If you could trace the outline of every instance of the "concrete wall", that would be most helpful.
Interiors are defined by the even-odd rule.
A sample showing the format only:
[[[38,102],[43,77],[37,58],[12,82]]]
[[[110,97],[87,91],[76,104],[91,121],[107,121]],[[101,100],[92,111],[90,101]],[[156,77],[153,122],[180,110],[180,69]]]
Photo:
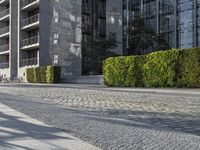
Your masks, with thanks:
[[[18,58],[18,27],[19,29],[18,24],[18,1],[16,0],[10,0],[10,17],[11,15],[10,20],[10,61],[11,79],[14,79],[14,77],[17,77],[18,61],[17,62]]]
[[[119,42],[118,47],[113,50],[113,52],[120,54],[123,54],[123,28],[122,24],[123,18],[122,20],[123,14],[122,16],[123,11],[123,7],[122,0],[107,0],[106,7],[106,13],[107,20],[106,18],[107,26],[107,34],[108,36],[109,32],[114,33],[116,33],[117,37],[117,41]]]
[[[42,0],[40,7],[40,36],[41,34],[40,43],[40,65],[46,65],[46,63],[58,65],[62,66],[62,77],[81,76],[81,38],[82,40],[81,33],[81,0],[61,0],[57,1],[53,0]]]
[[[44,66],[51,65],[52,63],[52,56],[50,48],[50,39],[51,39],[50,35],[51,33],[50,26],[52,22],[53,12],[52,0],[40,0],[39,11],[40,15],[39,22],[40,20],[39,29],[40,39],[39,56],[39,64],[40,66]]]

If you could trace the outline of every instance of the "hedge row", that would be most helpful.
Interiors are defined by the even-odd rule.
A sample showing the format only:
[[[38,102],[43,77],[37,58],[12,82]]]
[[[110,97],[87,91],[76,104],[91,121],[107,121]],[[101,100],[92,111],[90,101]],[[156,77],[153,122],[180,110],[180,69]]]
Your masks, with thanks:
[[[27,81],[31,83],[59,83],[61,79],[61,67],[57,66],[49,66],[45,67],[41,67],[29,68],[26,70]]]
[[[192,48],[190,49],[182,49],[184,50],[176,49],[171,50],[155,52],[147,55],[139,56],[128,56],[112,57],[105,60],[103,68],[105,84],[109,86],[132,87],[200,87],[200,48]]]

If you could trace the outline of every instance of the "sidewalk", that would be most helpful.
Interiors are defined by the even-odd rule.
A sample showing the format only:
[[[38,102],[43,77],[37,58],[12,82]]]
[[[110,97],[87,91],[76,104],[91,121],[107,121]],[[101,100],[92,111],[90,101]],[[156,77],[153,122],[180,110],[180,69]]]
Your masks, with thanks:
[[[0,103],[0,150],[99,150],[99,149],[91,145],[84,142],[79,139],[74,137],[69,134],[58,129],[47,125],[41,122],[31,118],[8,107]]]

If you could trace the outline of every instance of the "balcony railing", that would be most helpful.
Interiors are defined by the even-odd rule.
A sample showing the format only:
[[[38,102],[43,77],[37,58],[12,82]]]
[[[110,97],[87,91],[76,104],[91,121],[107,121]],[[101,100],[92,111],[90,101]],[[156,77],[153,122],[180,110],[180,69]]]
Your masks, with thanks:
[[[7,4],[9,3],[9,0],[0,0],[0,4],[4,4],[2,5]]]
[[[5,28],[0,29],[0,36],[4,35],[5,34],[9,33],[9,27],[5,27]]]
[[[9,68],[9,62],[3,62],[5,63],[0,63],[0,69],[4,69]]]
[[[36,2],[38,0],[23,0],[22,3],[22,7],[26,7],[26,6],[31,4],[32,3]]]
[[[22,59],[21,62],[21,66],[28,66],[37,65],[38,63],[38,59],[36,58],[31,58],[29,59]]]
[[[30,46],[34,45],[39,44],[39,35],[37,36],[32,37],[22,40],[22,47]]]
[[[3,52],[10,50],[9,49],[9,45],[7,44],[5,45],[0,46],[0,53]]]
[[[22,28],[23,27],[30,25],[39,21],[39,14],[32,16],[23,20],[22,24]]]
[[[0,14],[0,19],[8,15],[9,15],[10,10],[8,9],[1,11]]]

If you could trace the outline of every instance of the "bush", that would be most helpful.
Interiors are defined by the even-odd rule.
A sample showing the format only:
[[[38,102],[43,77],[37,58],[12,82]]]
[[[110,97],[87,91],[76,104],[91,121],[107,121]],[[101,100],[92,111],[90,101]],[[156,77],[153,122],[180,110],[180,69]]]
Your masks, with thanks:
[[[146,56],[146,58],[145,62],[143,66],[143,79],[145,87],[170,87],[174,86],[176,78],[176,65],[178,62],[179,51],[173,50],[171,51],[165,51],[155,52],[150,54]]]
[[[59,83],[61,79],[61,67],[57,66],[49,66],[47,67],[43,67],[29,68],[26,70],[27,80],[28,82],[33,83]]]
[[[28,81],[30,83],[34,83],[34,79],[33,68],[30,68],[26,69],[27,82]]]
[[[59,83],[61,80],[61,67],[57,66],[48,66],[46,70],[46,82],[49,83]]]
[[[123,87],[135,86],[140,83],[140,67],[138,63],[141,58],[137,56],[130,56],[126,57],[114,57],[107,59],[104,63],[103,70],[104,74],[104,78],[105,84],[109,85],[110,86],[125,86]]]
[[[33,68],[34,82],[35,83],[40,83],[39,80],[40,82],[40,78],[39,69],[40,68],[37,67]]]
[[[189,49],[181,51],[179,62],[180,66],[179,68],[179,72],[177,86],[182,87],[200,87],[200,49],[198,48],[192,48],[194,49]]]
[[[40,77],[39,80],[40,78],[39,83],[46,83],[46,67],[39,67],[39,75]]]
[[[140,87],[200,87],[200,48],[193,48],[191,49],[186,49],[184,50],[176,49],[165,51],[161,51],[142,56],[128,56],[112,57],[105,60],[103,68],[104,78],[105,84],[109,86]]]

